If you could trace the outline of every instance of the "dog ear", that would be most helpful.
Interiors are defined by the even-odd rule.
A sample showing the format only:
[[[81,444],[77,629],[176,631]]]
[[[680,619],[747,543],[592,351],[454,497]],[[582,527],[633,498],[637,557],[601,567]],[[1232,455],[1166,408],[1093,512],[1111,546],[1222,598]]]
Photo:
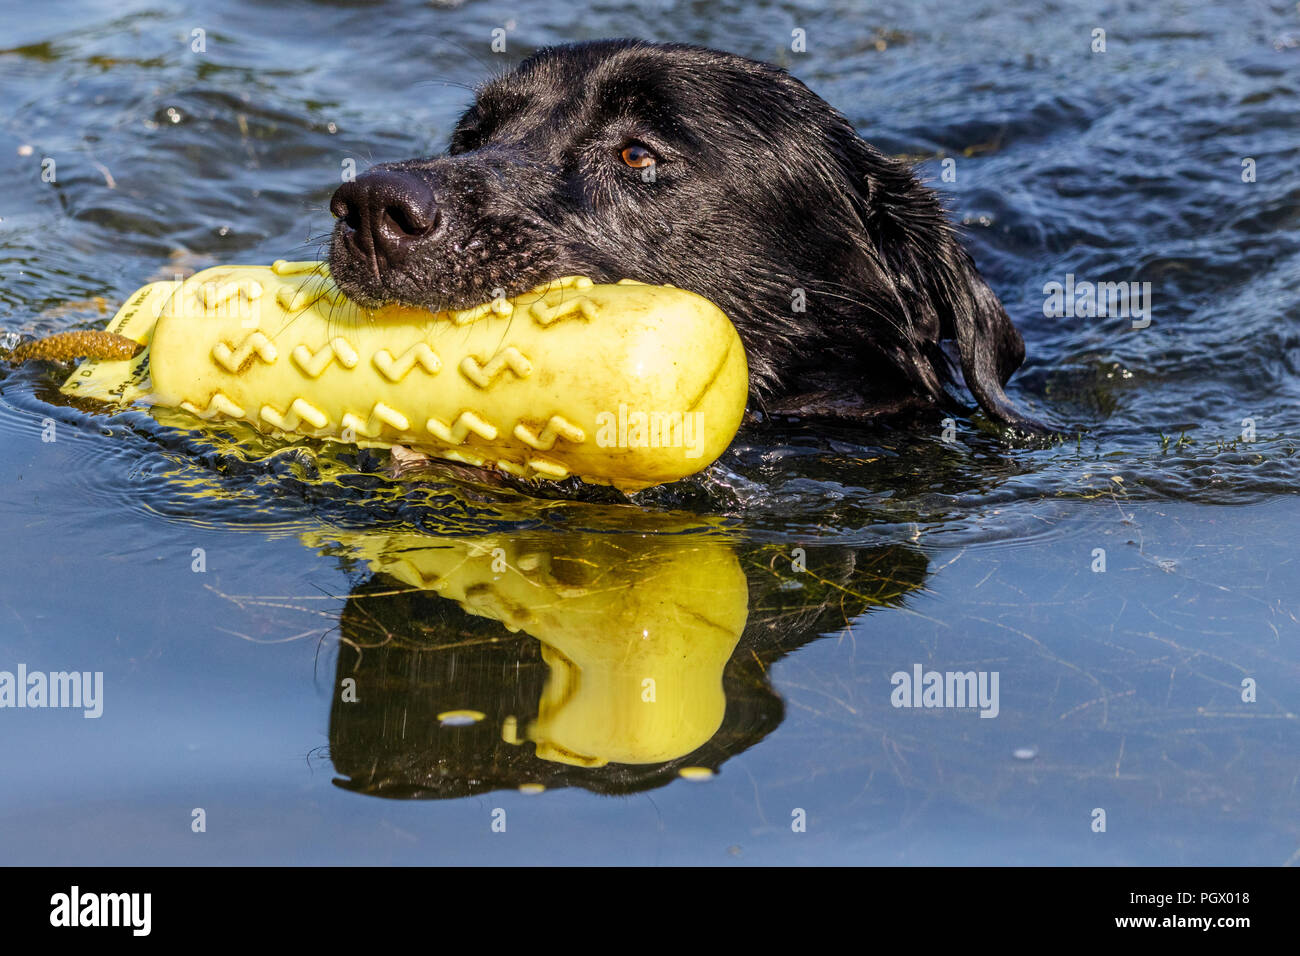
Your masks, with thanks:
[[[986,412],[1002,423],[1032,434],[1052,434],[1055,430],[1019,412],[1005,393],[1003,386],[1025,359],[1023,339],[959,240],[938,193],[920,182],[910,165],[885,155],[857,135],[846,122],[842,159],[854,180],[852,202],[880,264],[891,273],[900,299],[906,303],[918,361],[933,364],[933,382],[952,379],[939,341],[955,341],[966,387]]]
[[[1054,429],[1019,412],[1004,392],[1004,385],[1023,362],[1025,355],[1024,341],[997,297],[977,270],[969,254],[953,241],[960,274],[957,293],[949,303],[949,314],[941,317],[950,328],[958,350],[964,380],[968,389],[984,410],[1003,423],[1034,434],[1051,434]]]

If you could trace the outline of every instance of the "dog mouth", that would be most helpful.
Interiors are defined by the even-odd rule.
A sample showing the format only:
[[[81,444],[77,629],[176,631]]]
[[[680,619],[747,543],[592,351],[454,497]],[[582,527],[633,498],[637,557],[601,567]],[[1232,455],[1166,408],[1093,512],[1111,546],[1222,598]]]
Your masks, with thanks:
[[[409,262],[398,268],[385,264],[373,241],[342,220],[336,224],[327,260],[336,285],[350,300],[370,311],[394,304],[433,312],[466,310],[513,297],[567,277],[590,274],[591,270],[575,267],[564,268],[556,256],[529,250],[522,241],[502,243],[475,236],[466,241],[444,240],[412,254]]]
[[[469,311],[491,306],[500,312],[500,304],[531,292],[542,292],[556,285],[612,281],[595,274],[600,270],[566,269],[539,263],[505,276],[496,271],[486,272],[478,265],[478,280],[462,281],[468,263],[476,263],[479,241],[472,241],[465,249],[453,248],[438,254],[436,260],[443,267],[415,277],[384,268],[379,259],[344,223],[339,223],[331,245],[328,263],[333,282],[347,298],[369,312],[393,305],[436,313]]]

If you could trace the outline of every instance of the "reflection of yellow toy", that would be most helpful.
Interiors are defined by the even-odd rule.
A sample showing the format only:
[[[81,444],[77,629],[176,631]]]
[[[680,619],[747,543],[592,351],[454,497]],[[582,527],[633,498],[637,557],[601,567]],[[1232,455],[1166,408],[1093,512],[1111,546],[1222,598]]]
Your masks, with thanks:
[[[512,717],[501,730],[508,742],[534,741],[539,758],[578,766],[659,763],[685,755],[707,742],[720,727],[726,706],[722,682],[723,670],[743,631],[748,615],[748,582],[731,547],[716,538],[702,535],[576,535],[533,539],[499,537],[436,539],[414,534],[342,536],[346,553],[412,586],[429,589],[457,603],[468,613],[501,621],[509,630],[521,630],[538,639],[550,673],[535,718],[522,727]],[[308,543],[321,544],[331,536],[314,534]]]
[[[498,469],[520,477],[561,479],[571,475],[631,491],[700,472],[726,449],[739,426],[749,386],[743,347],[728,318],[710,302],[684,290],[631,283],[597,285],[571,277],[516,297],[457,312],[432,312],[395,306],[367,313],[341,295],[323,263],[277,263],[270,267],[233,266],[208,269],[185,281],[152,283],[131,297],[107,329],[150,347],[136,357],[86,361],[63,386],[67,394],[178,407],[207,420],[243,420],[268,429],[373,445],[405,445],[442,458]]]

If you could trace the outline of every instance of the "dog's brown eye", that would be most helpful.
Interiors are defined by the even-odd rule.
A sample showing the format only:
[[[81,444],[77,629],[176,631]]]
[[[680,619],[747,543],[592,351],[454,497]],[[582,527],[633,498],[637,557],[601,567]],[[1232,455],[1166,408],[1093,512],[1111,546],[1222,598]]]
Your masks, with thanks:
[[[627,166],[640,169],[654,165],[656,161],[656,156],[650,149],[638,143],[634,143],[625,147],[621,152],[622,159]]]

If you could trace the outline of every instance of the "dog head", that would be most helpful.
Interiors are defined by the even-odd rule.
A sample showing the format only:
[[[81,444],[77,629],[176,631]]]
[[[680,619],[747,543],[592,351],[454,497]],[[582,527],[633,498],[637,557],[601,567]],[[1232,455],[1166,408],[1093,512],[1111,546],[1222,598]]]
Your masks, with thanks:
[[[601,282],[627,278],[690,289],[718,304],[733,320],[747,349],[753,392],[760,401],[817,389],[852,391],[870,403],[906,396],[948,406],[956,372],[943,342],[954,341],[966,386],[988,412],[1005,422],[1033,427],[1007,400],[1002,386],[1024,358],[1023,341],[958,240],[939,199],[905,166],[863,141],[844,117],[779,67],[693,46],[614,40],[542,49],[509,74],[488,82],[456,126],[447,155],[378,165],[336,191],[330,207],[337,220],[330,255],[331,272],[346,294],[368,306],[393,301],[435,309],[462,308],[522,292],[562,275],[582,274]]]

